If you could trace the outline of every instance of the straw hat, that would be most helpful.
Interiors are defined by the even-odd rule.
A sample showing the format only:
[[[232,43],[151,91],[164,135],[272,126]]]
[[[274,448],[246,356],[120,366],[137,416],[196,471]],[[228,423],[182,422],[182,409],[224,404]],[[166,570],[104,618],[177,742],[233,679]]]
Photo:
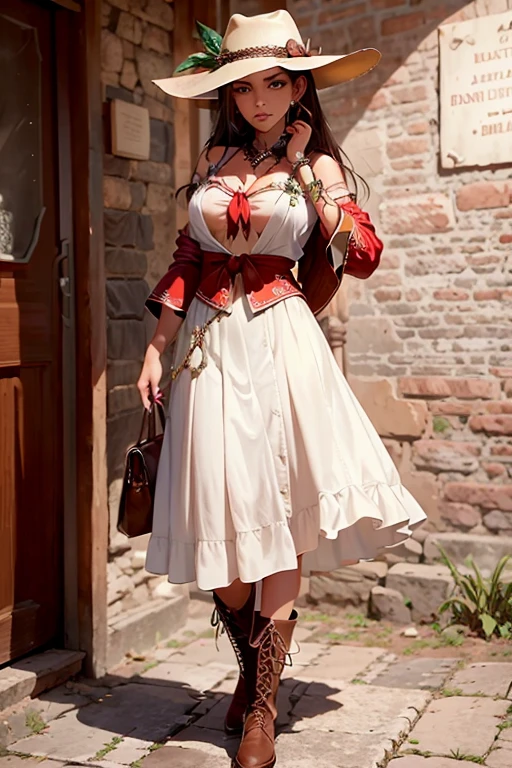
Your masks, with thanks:
[[[168,94],[183,98],[216,98],[219,87],[258,72],[278,66],[290,71],[312,70],[317,90],[351,80],[370,71],[380,61],[381,55],[375,48],[366,48],[344,55],[323,55],[309,50],[309,46],[304,44],[297,26],[291,15],[285,9],[249,17],[236,13],[230,18],[224,37],[198,23],[198,29],[206,50],[191,56],[177,68],[176,72],[200,67],[204,70],[195,74],[180,75],[152,81]]]

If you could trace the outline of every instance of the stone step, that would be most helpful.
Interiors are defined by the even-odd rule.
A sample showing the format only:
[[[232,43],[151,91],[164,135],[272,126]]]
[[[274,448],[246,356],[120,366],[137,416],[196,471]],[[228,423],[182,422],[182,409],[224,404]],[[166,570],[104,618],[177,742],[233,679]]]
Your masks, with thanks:
[[[436,542],[441,545],[451,560],[457,565],[462,565],[470,554],[479,568],[488,572],[492,571],[501,557],[512,554],[512,537],[501,536],[481,535],[449,532],[445,533],[431,533],[424,542],[424,554],[425,562],[430,564],[440,560],[440,554]]]
[[[34,697],[46,690],[56,687],[78,673],[81,669],[84,652],[67,650],[49,650],[42,653],[38,653],[11,664],[0,670],[0,712],[18,703],[27,696]]]
[[[163,598],[151,601],[149,605],[126,612],[109,626],[108,639],[107,669],[111,669],[122,662],[128,650],[142,653],[153,647],[157,643],[159,638],[165,638],[182,627],[186,623],[189,600],[189,595],[181,594],[167,599]]]
[[[417,621],[424,619],[430,621],[437,613],[438,608],[447,598],[453,586],[453,580],[447,566],[436,564],[422,564],[398,563],[389,570],[386,581],[386,588],[394,590],[402,595],[405,603],[410,608],[412,620]]]

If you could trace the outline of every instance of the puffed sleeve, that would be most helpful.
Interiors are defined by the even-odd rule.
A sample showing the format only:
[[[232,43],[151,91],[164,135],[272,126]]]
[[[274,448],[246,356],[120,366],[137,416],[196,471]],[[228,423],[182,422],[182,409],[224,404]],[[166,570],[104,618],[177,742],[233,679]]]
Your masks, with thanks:
[[[156,318],[160,317],[162,305],[166,306],[172,309],[180,316],[184,317],[196,293],[200,280],[202,260],[202,251],[199,243],[188,235],[185,229],[180,231],[176,242],[177,248],[173,255],[174,259],[167,272],[161,279],[151,293],[145,303],[146,307]]]
[[[338,224],[330,238],[326,237],[318,220],[304,248],[304,255],[299,259],[298,276],[304,295],[312,311],[316,315],[325,308],[337,291],[345,273],[363,279],[369,277],[378,266],[383,245],[378,237],[367,213],[345,195],[343,199],[335,200],[339,210]]]
[[[337,204],[342,215],[339,223],[329,243],[340,256],[335,255],[335,270],[343,266],[343,273],[349,274],[357,278],[365,279],[371,276],[378,266],[383,248],[383,244],[377,235],[368,214],[364,211],[353,201],[346,201],[336,200]],[[341,258],[341,263],[336,263]]]

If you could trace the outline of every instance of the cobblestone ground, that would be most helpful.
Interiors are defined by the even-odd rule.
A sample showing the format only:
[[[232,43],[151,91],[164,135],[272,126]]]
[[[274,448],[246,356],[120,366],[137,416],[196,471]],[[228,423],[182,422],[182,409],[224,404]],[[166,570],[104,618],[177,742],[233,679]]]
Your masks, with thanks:
[[[277,764],[280,768],[455,768],[465,761],[495,768],[512,768],[512,705],[509,686],[512,680],[512,663],[465,663],[455,658],[401,658],[382,648],[341,645],[315,641],[312,627],[299,625],[295,636],[301,651],[293,654],[293,665],[285,669],[279,696]],[[196,768],[227,768],[239,742],[223,733],[223,718],[239,672],[226,636],[220,636],[218,652],[209,627],[210,604],[195,602],[187,626],[142,659],[133,657],[101,681],[76,680],[4,712],[0,724],[1,743],[7,744],[0,757],[0,768],[33,768],[43,760],[46,768],[62,768],[67,765],[85,765],[97,768]]]

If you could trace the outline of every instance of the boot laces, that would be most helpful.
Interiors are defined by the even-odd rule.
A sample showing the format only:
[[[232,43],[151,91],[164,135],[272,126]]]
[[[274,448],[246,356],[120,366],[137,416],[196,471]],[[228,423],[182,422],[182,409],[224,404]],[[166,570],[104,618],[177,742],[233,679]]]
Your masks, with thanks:
[[[243,658],[243,654],[238,642],[241,638],[241,634],[237,637],[234,631],[230,614],[222,614],[216,606],[213,610],[210,621],[211,625],[215,630],[214,638],[217,651],[219,651],[218,642],[219,635],[226,633],[234,650],[242,677],[244,672]]]
[[[286,645],[281,635],[273,623],[271,623],[261,640],[258,657],[257,676],[255,699],[250,708],[262,729],[264,727],[266,714],[269,710],[268,699],[272,692],[274,676],[280,677],[288,655]]]

